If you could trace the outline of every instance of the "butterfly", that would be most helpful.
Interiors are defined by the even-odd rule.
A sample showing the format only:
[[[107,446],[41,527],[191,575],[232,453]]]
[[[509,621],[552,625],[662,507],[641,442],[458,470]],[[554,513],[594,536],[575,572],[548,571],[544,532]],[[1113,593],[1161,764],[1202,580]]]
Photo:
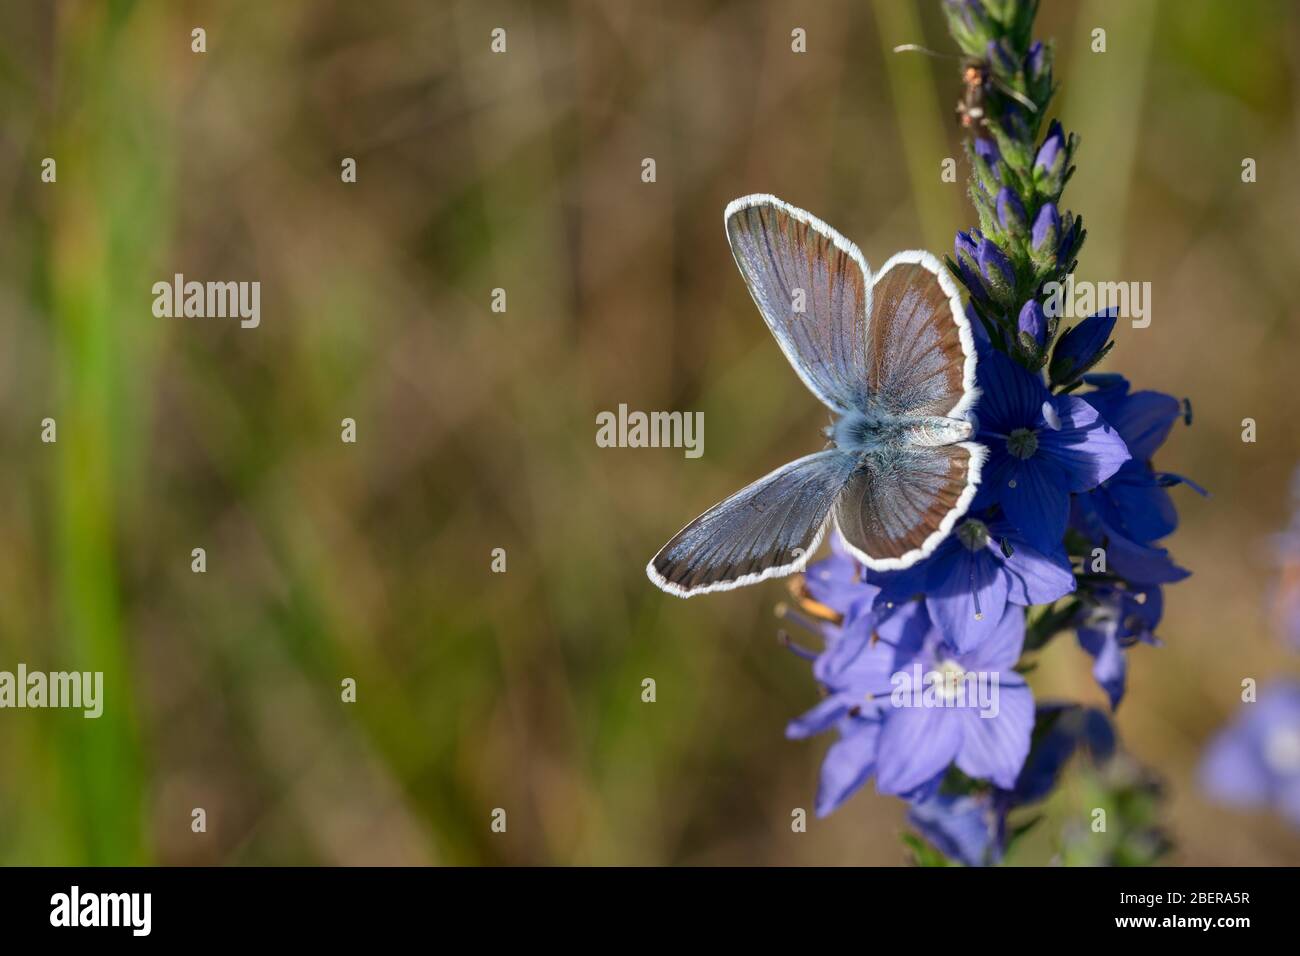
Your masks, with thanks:
[[[975,429],[968,417],[975,400],[976,342],[954,281],[934,255],[921,251],[898,252],[874,275],[858,247],[817,217],[770,195],[756,193],[729,203],[723,218],[734,259],[763,318],[804,385],[835,414],[826,449],[786,464],[709,509],[676,534],[647,565],[647,575],[663,590],[682,597],[733,588],[803,570],[833,520],[848,551],[869,569],[905,569],[933,553],[967,509],[975,494],[986,449],[967,440]]]

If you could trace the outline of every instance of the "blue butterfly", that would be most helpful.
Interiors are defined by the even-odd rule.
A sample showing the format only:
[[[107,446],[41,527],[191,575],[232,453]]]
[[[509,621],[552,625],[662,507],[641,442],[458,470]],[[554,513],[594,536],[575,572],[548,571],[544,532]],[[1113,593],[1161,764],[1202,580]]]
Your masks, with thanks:
[[[738,198],[727,206],[724,219],[732,253],[755,302],[786,357],[809,390],[836,414],[826,449],[783,466],[706,511],[674,536],[649,563],[646,574],[664,591],[683,597],[736,587],[803,570],[833,519],[849,552],[870,569],[905,569],[933,553],[966,511],[975,493],[986,448],[966,441],[974,431],[967,416],[976,399],[974,338],[955,283],[934,255],[921,251],[898,252],[873,276],[859,248],[821,220],[768,194]]]

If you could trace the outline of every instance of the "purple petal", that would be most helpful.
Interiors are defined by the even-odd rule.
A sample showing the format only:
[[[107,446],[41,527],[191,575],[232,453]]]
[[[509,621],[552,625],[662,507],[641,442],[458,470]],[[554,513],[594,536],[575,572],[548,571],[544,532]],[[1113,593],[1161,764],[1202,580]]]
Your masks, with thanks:
[[[1094,497],[1108,504],[1118,524],[1128,536],[1140,543],[1148,543],[1171,534],[1177,528],[1178,516],[1171,498],[1166,489],[1144,463],[1130,461],[1093,493]]]
[[[1107,693],[1112,710],[1116,708],[1123,697],[1126,681],[1126,657],[1112,628],[1109,632],[1096,628],[1080,627],[1077,631],[1079,643],[1094,659],[1093,676],[1099,686]]]
[[[811,709],[788,723],[785,732],[786,739],[803,739],[822,732],[830,727],[847,713],[849,706],[846,700],[839,695],[833,695],[824,699]]]
[[[1199,769],[1201,787],[1215,799],[1227,803],[1244,806],[1262,804],[1269,798],[1270,778],[1265,767],[1258,759],[1249,741],[1238,727],[1230,727],[1216,736],[1207,749]]]
[[[1009,470],[1010,478],[1001,486],[1000,501],[1006,515],[1031,545],[1042,550],[1049,550],[1060,545],[1069,520],[1070,502],[1067,490],[1068,480],[1058,465],[1052,459],[1042,459],[1036,455]]]
[[[879,640],[876,626],[871,618],[863,619],[860,636],[855,636],[853,650],[837,658],[835,672],[817,673],[818,678],[834,691],[848,695],[867,709],[871,709],[868,701],[875,695],[889,693],[891,675],[909,658],[908,653],[915,655],[915,649],[905,649],[901,652],[892,644]]]
[[[901,707],[888,710],[878,742],[877,755],[877,789],[884,794],[902,795],[926,783],[948,767],[962,742],[962,728],[954,710],[932,707]]]
[[[1015,605],[1008,605],[993,632],[973,650],[960,656],[959,661],[966,670],[995,672],[1010,671],[1020,658],[1025,635],[1025,615],[1023,609]]]
[[[1106,421],[1115,428],[1127,445],[1134,459],[1148,461],[1167,438],[1174,424],[1182,415],[1182,404],[1172,396],[1154,391],[1140,391],[1130,395]]]
[[[969,866],[985,866],[1000,862],[1005,834],[1005,813],[996,803],[991,793],[957,796],[938,794],[912,804],[908,816],[909,823],[917,829],[925,839],[946,856]]]
[[[1001,619],[1007,600],[1007,579],[997,558],[987,548],[973,553],[960,544],[955,559],[937,566],[931,577],[926,603],[931,617],[942,634],[960,651],[969,650],[993,633]]]
[[[832,552],[830,556],[809,566],[805,576],[805,585],[810,596],[816,601],[842,614],[847,624],[870,607],[880,589],[862,578],[862,566],[846,550],[840,537],[837,533],[831,537]]]
[[[910,601],[885,616],[875,631],[877,645],[893,652],[888,655],[891,661],[892,671],[901,667],[909,661],[921,650],[924,640],[933,627],[923,601]]]
[[[1023,606],[1051,603],[1076,589],[1076,583],[1068,557],[1059,542],[1054,548],[1039,550],[1023,538],[1008,536],[1013,553],[1003,562],[1008,582],[1008,598],[1012,603]],[[990,533],[1005,533],[1005,529],[995,524]]]
[[[1300,828],[1300,775],[1281,785],[1273,801],[1282,815],[1294,828]]]
[[[977,413],[981,428],[1000,433],[1004,435],[1018,428],[1035,426],[1038,420],[1042,403],[1050,397],[1042,380],[999,352],[992,352],[980,359],[977,368],[977,376],[981,390]],[[991,437],[979,439],[987,444],[1006,440]]]
[[[881,724],[878,720],[854,719],[846,722],[841,738],[829,748],[821,766],[819,786],[816,798],[815,812],[818,817],[824,817],[837,808],[868,779],[875,769],[876,753]]]
[[[1085,533],[1094,545],[1104,545],[1108,569],[1136,584],[1153,585],[1172,583],[1188,577],[1191,573],[1174,563],[1165,549],[1136,542],[1102,519],[1092,495],[1079,495],[1072,499],[1071,523]]]
[[[983,718],[978,710],[967,708],[956,711],[963,723],[963,741],[956,758],[958,768],[971,777],[990,780],[1002,789],[1012,789],[1029,752],[1034,720],[1034,707],[1032,695],[1027,685],[999,686],[997,716]]]
[[[1038,454],[1055,461],[1060,467],[1068,483],[1068,490],[1077,492],[1090,490],[1115,473],[1130,456],[1127,446],[1117,432],[1106,423],[1092,406],[1082,399],[1072,396],[1062,396],[1054,400],[1062,428],[1055,430],[1040,430]]]

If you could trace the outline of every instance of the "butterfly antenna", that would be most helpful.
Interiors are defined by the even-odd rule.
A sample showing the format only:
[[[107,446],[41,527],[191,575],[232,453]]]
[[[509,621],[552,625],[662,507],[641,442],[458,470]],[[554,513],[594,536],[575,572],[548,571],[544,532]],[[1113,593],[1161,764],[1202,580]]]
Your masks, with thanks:
[[[893,52],[897,53],[910,52],[917,52],[934,58],[954,60],[960,58],[952,54],[941,53],[916,44],[904,44],[893,47]]]
[[[1001,93],[1011,98],[1032,112],[1036,113],[1038,109],[1036,104],[1026,96],[1011,88],[1001,81],[993,77],[993,83]]]

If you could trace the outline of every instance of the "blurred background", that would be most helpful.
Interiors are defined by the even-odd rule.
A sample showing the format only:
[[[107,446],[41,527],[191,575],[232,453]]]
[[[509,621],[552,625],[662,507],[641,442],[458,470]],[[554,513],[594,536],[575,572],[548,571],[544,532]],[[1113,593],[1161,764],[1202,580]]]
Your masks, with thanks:
[[[888,51],[903,42],[951,52],[936,2],[180,2],[5,2],[0,38],[0,669],[103,670],[105,713],[0,710],[0,862],[11,864],[903,864],[903,803],[864,792],[804,834],[791,833],[791,809],[811,806],[825,739],[787,743],[783,725],[817,699],[809,669],[775,642],[782,581],[683,602],[646,581],[644,563],[686,520],[755,477],[818,446],[824,416],[766,333],[730,257],[721,222],[727,200],[770,191],[831,221],[877,265],[899,248],[950,250],[953,232],[974,223],[963,185],[940,182],[940,161],[960,155],[957,63]],[[1270,816],[1216,807],[1197,791],[1193,771],[1206,738],[1238,709],[1241,678],[1300,672],[1269,619],[1270,537],[1288,521],[1290,473],[1300,459],[1297,130],[1300,126],[1300,9],[1284,0],[1045,3],[1037,34],[1057,40],[1058,114],[1083,140],[1066,201],[1090,229],[1077,278],[1152,282],[1152,326],[1120,328],[1107,369],[1193,401],[1195,425],[1176,429],[1157,464],[1205,484],[1210,501],[1176,488],[1184,524],[1168,545],[1194,577],[1168,589],[1163,648],[1136,648],[1118,725],[1125,748],[1166,782],[1173,864],[1300,864],[1300,838]],[[193,279],[261,281],[261,325],[153,317],[151,284],[180,272]],[[595,414],[619,407],[705,412],[705,454],[595,446]],[[1037,697],[1104,704],[1085,655],[1067,635],[1046,649],[1032,678]],[[1042,863],[1088,804],[1086,785],[1067,781],[1022,859]],[[43,418],[57,419],[57,444],[39,441]],[[40,182],[42,158],[57,159],[57,183]],[[343,158],[356,158],[357,183],[339,181]],[[1240,441],[1244,417],[1258,421],[1258,442]],[[194,547],[207,549],[207,573],[191,573]],[[206,29],[207,53],[190,52],[193,28]],[[1241,183],[1244,157],[1257,160],[1258,182]],[[1107,30],[1107,52],[1089,52],[1095,27]],[[493,808],[507,810],[507,833],[491,832]],[[345,417],[357,420],[356,444],[339,440]],[[807,53],[791,52],[792,29],[806,30]],[[495,27],[506,29],[506,53],[489,51]],[[657,702],[640,701],[645,677],[657,681]],[[492,573],[492,549],[505,548],[507,571]],[[339,682],[351,677],[358,700],[342,703]],[[190,830],[195,807],[207,811],[207,832]],[[506,312],[490,310],[494,288],[506,289]]]

